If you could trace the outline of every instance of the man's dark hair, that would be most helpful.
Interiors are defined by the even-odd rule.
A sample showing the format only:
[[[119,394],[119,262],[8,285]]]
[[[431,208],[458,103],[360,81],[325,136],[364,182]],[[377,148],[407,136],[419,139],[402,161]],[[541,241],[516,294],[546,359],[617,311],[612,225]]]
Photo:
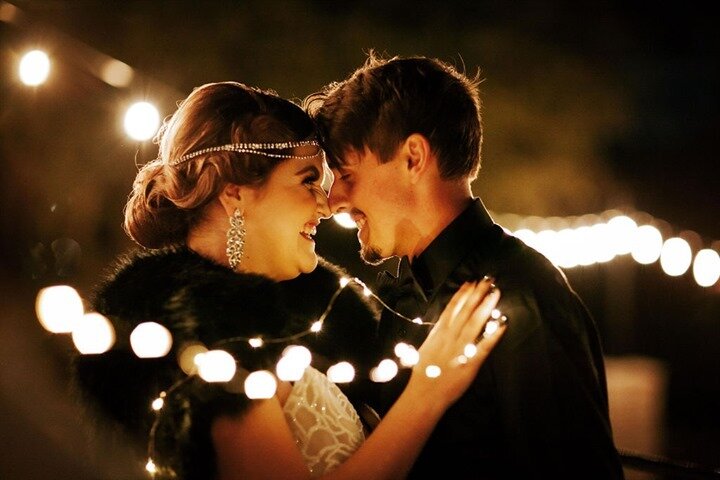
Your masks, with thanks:
[[[381,163],[389,161],[403,141],[411,134],[418,133],[426,137],[438,159],[438,165],[442,178],[453,179],[469,176],[474,180],[479,169],[482,140],[481,107],[478,88],[480,81],[477,75],[471,79],[450,65],[436,59],[417,57],[383,59],[370,52],[365,64],[344,81],[333,83],[306,98],[304,105],[315,121],[332,167],[342,166],[344,154],[350,150],[362,152],[366,147],[378,156]]]

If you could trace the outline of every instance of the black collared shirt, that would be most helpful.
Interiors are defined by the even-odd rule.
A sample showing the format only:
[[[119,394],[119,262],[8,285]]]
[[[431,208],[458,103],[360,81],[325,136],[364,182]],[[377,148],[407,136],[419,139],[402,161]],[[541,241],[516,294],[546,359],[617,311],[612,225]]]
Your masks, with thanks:
[[[425,478],[441,466],[445,478],[561,478],[608,479],[622,478],[622,468],[613,441],[609,420],[605,374],[601,347],[594,321],[562,273],[543,256],[493,222],[480,200],[476,198],[411,264],[406,257],[401,260],[397,280],[386,274],[384,283],[395,283],[395,295],[388,294],[390,306],[408,318],[420,317],[429,324],[436,320],[455,291],[465,282],[493,275],[502,295],[498,308],[509,317],[509,326],[503,338],[481,369],[473,385],[446,413],[435,429],[412,470],[410,478]],[[399,340],[420,346],[431,327],[412,323],[386,310],[381,316],[380,331],[388,356]],[[382,386],[384,400],[376,406],[380,412],[386,411],[402,390],[402,379]]]

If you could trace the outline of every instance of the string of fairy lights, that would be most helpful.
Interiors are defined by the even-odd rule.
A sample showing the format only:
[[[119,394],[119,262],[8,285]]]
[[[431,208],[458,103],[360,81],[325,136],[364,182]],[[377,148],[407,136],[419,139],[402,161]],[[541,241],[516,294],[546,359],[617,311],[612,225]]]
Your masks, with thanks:
[[[279,381],[292,382],[300,380],[312,361],[312,353],[304,346],[293,343],[309,335],[320,332],[340,293],[352,282],[362,287],[364,297],[372,297],[385,308],[404,320],[419,325],[434,325],[419,317],[409,318],[391,308],[358,278],[343,277],[322,314],[304,330],[291,335],[280,337],[249,337],[239,336],[223,339],[209,348],[198,342],[181,345],[177,355],[178,367],[188,375],[160,393],[149,404],[157,414],[149,435],[147,471],[155,475],[160,467],[155,462],[155,436],[167,397],[196,376],[209,383],[229,383],[237,377],[239,361],[223,347],[244,342],[255,350],[272,343],[287,344],[278,361],[273,372],[266,370],[246,371],[240,366],[240,377],[245,375],[242,392],[250,399],[266,399],[275,396]],[[76,289],[67,285],[57,285],[41,289],[36,300],[36,313],[42,325],[52,333],[70,333],[76,349],[82,354],[102,354],[111,349],[116,342],[115,329],[108,318],[96,312],[84,313],[84,301]],[[173,342],[172,333],[160,323],[149,321],[138,324],[132,331],[129,338],[132,351],[139,359],[158,358],[169,355]],[[404,342],[398,342],[393,350],[397,359],[385,358],[370,370],[370,380],[379,383],[389,382],[398,374],[400,366],[410,368],[418,364],[421,355],[415,347]],[[355,379],[355,369],[349,361],[339,361],[326,370],[327,379],[335,383],[349,383]],[[497,309],[493,309],[481,335],[486,338],[494,334],[508,318]],[[477,354],[477,345],[468,343],[454,361],[461,365]],[[443,374],[440,365],[426,365],[424,372],[431,379]]]
[[[609,261],[619,256],[630,255],[638,264],[647,265],[658,261],[665,274],[672,276],[683,276],[690,268],[697,284],[702,287],[714,287],[720,276],[720,241],[703,242],[701,235],[687,230],[673,236],[662,230],[667,223],[644,213],[609,210],[598,214],[591,214],[574,217],[552,217],[548,218],[507,214],[495,214],[499,223],[528,244],[545,255],[556,265],[563,268],[576,268]],[[126,64],[74,41],[70,47],[94,59],[85,63],[93,75],[109,85],[119,88],[129,87],[138,72]],[[124,113],[125,132],[135,140],[144,141],[153,137],[160,126],[160,112],[151,102],[143,100],[131,104]],[[39,87],[47,80],[51,72],[51,58],[42,49],[33,49],[21,56],[18,62],[18,77],[26,86]],[[0,0],[0,21],[18,24],[26,23],[20,10],[11,4]],[[342,226],[354,228],[354,223],[348,214],[338,214],[333,217]]]

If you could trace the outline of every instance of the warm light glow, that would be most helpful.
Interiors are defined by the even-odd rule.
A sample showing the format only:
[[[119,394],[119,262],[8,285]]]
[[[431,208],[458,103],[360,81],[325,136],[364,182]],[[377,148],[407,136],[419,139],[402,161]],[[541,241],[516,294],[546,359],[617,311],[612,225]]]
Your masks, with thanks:
[[[678,276],[684,274],[689,268],[692,262],[692,251],[690,246],[686,240],[678,237],[674,237],[665,241],[662,247],[660,259],[661,266],[664,272],[670,276]]]
[[[366,297],[368,297],[372,295],[372,293],[370,289],[366,286],[364,286],[363,291],[363,295]]]
[[[327,376],[329,380],[335,383],[348,383],[352,381],[355,376],[355,372],[354,368],[349,362],[343,361],[331,366],[327,372]]]
[[[164,399],[160,397],[158,397],[152,402],[151,406],[153,410],[157,411],[161,410],[164,405]]]
[[[558,234],[553,230],[548,229],[539,232],[535,239],[535,248],[553,263],[557,265],[559,255],[556,253],[558,244],[557,240]]]
[[[36,313],[39,321],[46,330],[55,333],[68,333],[72,331],[76,323],[80,320],[84,313],[84,309],[83,302],[79,294],[74,288],[64,285],[58,285],[44,288],[39,291],[36,300]]]
[[[253,338],[248,341],[248,342],[253,348],[257,348],[261,347],[264,343],[262,339],[258,337],[257,338]]]
[[[311,325],[310,330],[313,332],[319,332],[322,328],[322,321],[316,321]]]
[[[536,233],[529,229],[519,229],[512,234],[520,239],[527,245],[535,249]]]
[[[397,355],[400,360],[401,365],[407,367],[411,367],[415,365],[419,362],[419,352],[412,346],[403,342],[399,342],[395,347],[393,352]]]
[[[720,255],[714,249],[703,249],[696,254],[693,266],[693,274],[696,281],[701,287],[709,287],[714,285],[720,277]]]
[[[472,358],[476,355],[478,350],[476,345],[474,344],[467,344],[464,348],[463,355],[468,358]]]
[[[83,315],[76,324],[72,334],[73,343],[78,351],[83,354],[98,354],[106,352],[111,348],[115,341],[115,332],[113,327],[109,320],[101,314],[93,312]]]
[[[128,109],[125,115],[124,122],[124,126],[127,134],[132,138],[139,141],[147,140],[153,137],[157,131],[160,124],[160,117],[158,111],[155,106],[147,102],[137,102]]]
[[[616,255],[623,255],[631,253],[633,246],[634,235],[638,227],[636,222],[630,218],[624,215],[618,215],[608,221],[608,227],[610,228],[609,239],[614,251]]]
[[[416,324],[420,324],[421,325],[423,323],[422,318],[418,317],[415,318],[411,321]]]
[[[306,369],[311,364],[311,353],[305,346],[288,346],[283,352],[282,356],[278,362],[276,368],[276,372],[279,379],[285,381],[296,381],[301,379]]]
[[[594,263],[605,263],[614,259],[617,254],[617,246],[616,246],[613,238],[614,232],[608,223],[596,223],[590,227],[591,248],[594,250],[591,254]]]
[[[223,382],[227,382],[231,380],[235,374],[236,370],[236,363],[234,358],[228,352],[221,350],[211,350],[203,354],[196,355],[195,360],[198,367],[198,373],[201,378],[210,383]]]
[[[157,358],[165,356],[170,350],[172,345],[172,336],[169,330],[164,326],[154,322],[145,322],[136,326],[133,330],[130,336],[130,341],[132,349],[139,358]]]
[[[342,277],[340,280],[340,284],[341,288],[343,288],[348,285],[348,284],[350,281],[350,279],[346,277]]]
[[[208,349],[200,343],[190,343],[183,346],[178,356],[178,363],[183,372],[189,375],[196,373],[198,368],[197,360],[198,356],[207,353]]]
[[[637,228],[635,232],[631,253],[634,260],[641,264],[650,264],[658,260],[660,256],[663,243],[662,236],[658,229],[650,225],[644,225]]]
[[[100,74],[101,78],[107,83],[112,86],[120,88],[127,87],[132,81],[134,74],[132,67],[116,59],[110,59],[102,66]]]
[[[491,320],[486,323],[483,335],[484,338],[488,338],[494,334],[498,330],[499,326],[499,324],[497,320]]]
[[[377,367],[373,368],[370,373],[371,380],[375,382],[382,383],[389,381],[397,375],[398,371],[398,365],[392,360],[388,359],[384,359],[379,363]]]
[[[277,389],[277,383],[272,373],[266,370],[251,372],[244,381],[245,394],[251,399],[268,399],[273,397]]]
[[[21,80],[25,85],[32,86],[36,86],[45,82],[48,77],[50,69],[50,62],[46,53],[40,50],[34,50],[25,54],[22,58],[19,65],[19,75]]]
[[[439,366],[435,365],[430,365],[426,367],[425,371],[426,375],[430,378],[435,378],[439,377],[441,373],[441,369]]]
[[[343,213],[337,213],[333,215],[333,219],[337,222],[337,224],[344,228],[350,229],[357,228],[356,224],[349,213]]]
[[[145,466],[146,470],[147,471],[152,474],[154,474],[158,471],[157,470],[156,466],[152,460],[153,459],[149,459]]]

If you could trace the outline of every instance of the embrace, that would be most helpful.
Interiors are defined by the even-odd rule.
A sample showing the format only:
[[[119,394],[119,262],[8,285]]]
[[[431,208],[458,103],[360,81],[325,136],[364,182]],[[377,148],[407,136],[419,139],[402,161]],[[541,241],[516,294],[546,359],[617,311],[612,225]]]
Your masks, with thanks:
[[[125,230],[140,248],[121,257],[95,291],[93,307],[112,321],[119,336],[150,320],[172,332],[172,351],[159,358],[138,358],[123,340],[105,354],[77,356],[74,363],[76,385],[84,400],[135,438],[142,456],[147,445],[154,479],[334,478],[391,479],[407,478],[616,479],[624,477],[612,438],[601,344],[593,319],[558,268],[495,223],[470,187],[480,168],[482,133],[478,82],[440,60],[423,57],[381,59],[371,54],[365,64],[343,81],[333,83],[298,105],[265,90],[234,82],[210,83],[194,89],[159,130],[159,157],[138,170],[125,210]],[[392,257],[400,258],[399,270],[379,277],[381,306],[353,284],[338,290],[346,271],[316,256],[314,237],[318,223],[336,213],[348,213],[357,224],[361,258],[374,266]],[[294,381],[278,379],[270,398],[254,399],[242,386],[250,371],[273,371],[289,346],[306,346],[313,360]],[[238,366],[234,378],[226,382],[209,382],[179,365],[183,350],[192,345],[229,352]],[[398,344],[416,355],[392,378],[379,380],[370,374],[379,363],[398,359]],[[332,383],[326,371],[341,360],[351,362],[357,377],[350,383]],[[299,336],[324,313],[322,331]],[[149,406],[161,393],[164,403],[159,414]],[[266,339],[253,345],[237,339]]]

